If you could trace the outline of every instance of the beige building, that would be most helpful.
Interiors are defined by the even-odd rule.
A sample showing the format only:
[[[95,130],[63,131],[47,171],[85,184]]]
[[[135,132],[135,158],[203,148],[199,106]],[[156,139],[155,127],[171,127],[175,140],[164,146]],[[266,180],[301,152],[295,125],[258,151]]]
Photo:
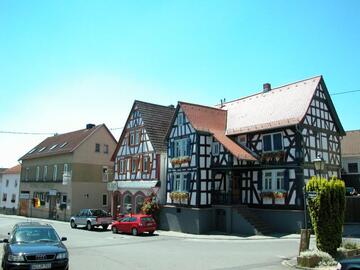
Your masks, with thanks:
[[[29,151],[29,152],[19,159],[22,163],[20,189],[19,211],[20,215],[53,219],[68,220],[71,215],[75,214],[82,208],[100,208],[107,211],[110,209],[109,200],[109,195],[107,189],[107,182],[113,180],[113,164],[110,160],[116,146],[116,140],[108,129],[104,124],[96,126],[89,123],[85,129],[53,136],[46,139]],[[34,199],[39,198],[40,204],[39,208],[34,206]]]

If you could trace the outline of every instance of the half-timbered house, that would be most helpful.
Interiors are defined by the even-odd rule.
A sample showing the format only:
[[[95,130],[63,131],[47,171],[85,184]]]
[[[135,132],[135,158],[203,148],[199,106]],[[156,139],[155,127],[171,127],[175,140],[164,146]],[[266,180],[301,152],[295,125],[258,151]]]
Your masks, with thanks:
[[[303,186],[311,176],[320,173],[328,177],[340,175],[340,138],[345,134],[322,77],[319,76],[272,89],[270,84],[265,84],[262,92],[251,96],[220,104],[214,108],[180,102],[167,135],[169,163],[168,167],[167,204],[163,216],[170,229],[200,233],[210,230],[243,233],[279,231],[297,231],[303,226],[304,216],[303,208],[304,202]],[[326,171],[315,173],[313,161],[319,154],[326,162]]]
[[[139,101],[135,101],[130,112],[118,143],[112,158],[115,164],[114,182],[109,184],[109,188],[112,192],[112,210],[114,215],[116,210],[125,213],[130,212],[135,213],[139,212],[146,196],[148,196],[152,193],[157,193],[157,197],[160,203],[164,203],[165,191],[166,159],[166,146],[164,140],[167,130],[175,110],[174,106],[163,106]]]

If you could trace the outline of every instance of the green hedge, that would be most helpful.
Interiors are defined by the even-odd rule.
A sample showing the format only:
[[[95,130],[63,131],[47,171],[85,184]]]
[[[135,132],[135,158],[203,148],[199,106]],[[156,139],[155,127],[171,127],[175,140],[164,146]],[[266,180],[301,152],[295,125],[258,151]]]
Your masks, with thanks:
[[[310,215],[316,238],[317,248],[334,256],[338,247],[340,247],[342,240],[342,232],[344,220],[345,204],[345,185],[343,181],[339,179],[333,178],[329,181],[323,178],[314,177],[309,180],[306,186],[306,191],[314,191],[318,194],[314,199],[309,198],[308,201]]]

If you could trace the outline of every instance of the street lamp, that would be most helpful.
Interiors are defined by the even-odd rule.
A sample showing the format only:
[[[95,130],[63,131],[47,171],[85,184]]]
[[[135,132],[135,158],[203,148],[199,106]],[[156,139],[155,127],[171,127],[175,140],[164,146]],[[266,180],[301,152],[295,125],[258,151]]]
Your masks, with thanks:
[[[323,171],[325,167],[325,163],[322,157],[320,156],[322,155],[317,155],[317,157],[312,161],[314,164],[315,169],[318,173],[319,171],[320,178],[322,175],[322,171]]]

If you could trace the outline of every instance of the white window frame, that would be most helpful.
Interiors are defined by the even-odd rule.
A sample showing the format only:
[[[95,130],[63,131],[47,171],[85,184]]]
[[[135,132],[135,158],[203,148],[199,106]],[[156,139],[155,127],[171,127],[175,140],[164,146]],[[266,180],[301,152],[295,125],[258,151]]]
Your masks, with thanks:
[[[282,132],[273,132],[275,133],[271,133],[263,134],[262,137],[262,146],[263,146],[262,148],[263,152],[273,152],[282,151],[284,149],[283,136]],[[279,134],[281,135],[281,149],[276,149],[275,151],[274,146],[274,135],[276,135]],[[271,150],[265,151],[264,148],[265,146],[264,141],[264,137],[266,136],[270,136],[271,140]]]
[[[173,191],[183,192],[187,192],[188,190],[186,188],[187,180],[187,176],[186,178],[187,173],[176,173],[174,176],[174,184]]]
[[[139,159],[135,158],[132,158],[131,161],[131,173],[136,173],[137,169],[137,160]]]
[[[125,160],[124,159],[120,159],[119,166],[119,172],[120,174],[124,173],[125,170],[124,169]]]
[[[48,170],[48,166],[46,165],[44,166],[43,175],[43,180],[46,180],[47,178]]]
[[[56,163],[53,167],[53,172],[52,177],[53,175],[52,179],[53,177],[53,181],[57,181],[57,170],[58,168]]]
[[[104,182],[108,182],[108,178],[109,170],[108,166],[103,166],[102,169],[102,181]]]
[[[219,156],[220,152],[220,143],[218,142],[213,142],[212,145],[212,155],[215,156]]]
[[[36,181],[39,181],[40,177],[40,166],[36,166]]]
[[[188,138],[184,138],[182,139],[178,139],[174,141],[174,155],[175,157],[186,156],[190,156],[190,153],[187,153],[187,144]]]
[[[139,129],[135,131],[135,145],[136,145],[140,144],[141,130]]]
[[[142,169],[143,167],[143,172],[148,172],[149,163],[150,161],[150,157],[148,156],[143,156],[143,164]]]
[[[262,188],[263,191],[275,191],[284,190],[284,178],[285,170],[283,169],[279,169],[281,170],[265,170],[263,171]],[[271,174],[271,177],[269,178],[270,177],[266,174]],[[280,183],[280,187],[279,189],[279,185]],[[283,175],[278,175],[281,174]]]
[[[108,144],[104,144],[104,154],[108,154],[109,152],[109,145]]]

